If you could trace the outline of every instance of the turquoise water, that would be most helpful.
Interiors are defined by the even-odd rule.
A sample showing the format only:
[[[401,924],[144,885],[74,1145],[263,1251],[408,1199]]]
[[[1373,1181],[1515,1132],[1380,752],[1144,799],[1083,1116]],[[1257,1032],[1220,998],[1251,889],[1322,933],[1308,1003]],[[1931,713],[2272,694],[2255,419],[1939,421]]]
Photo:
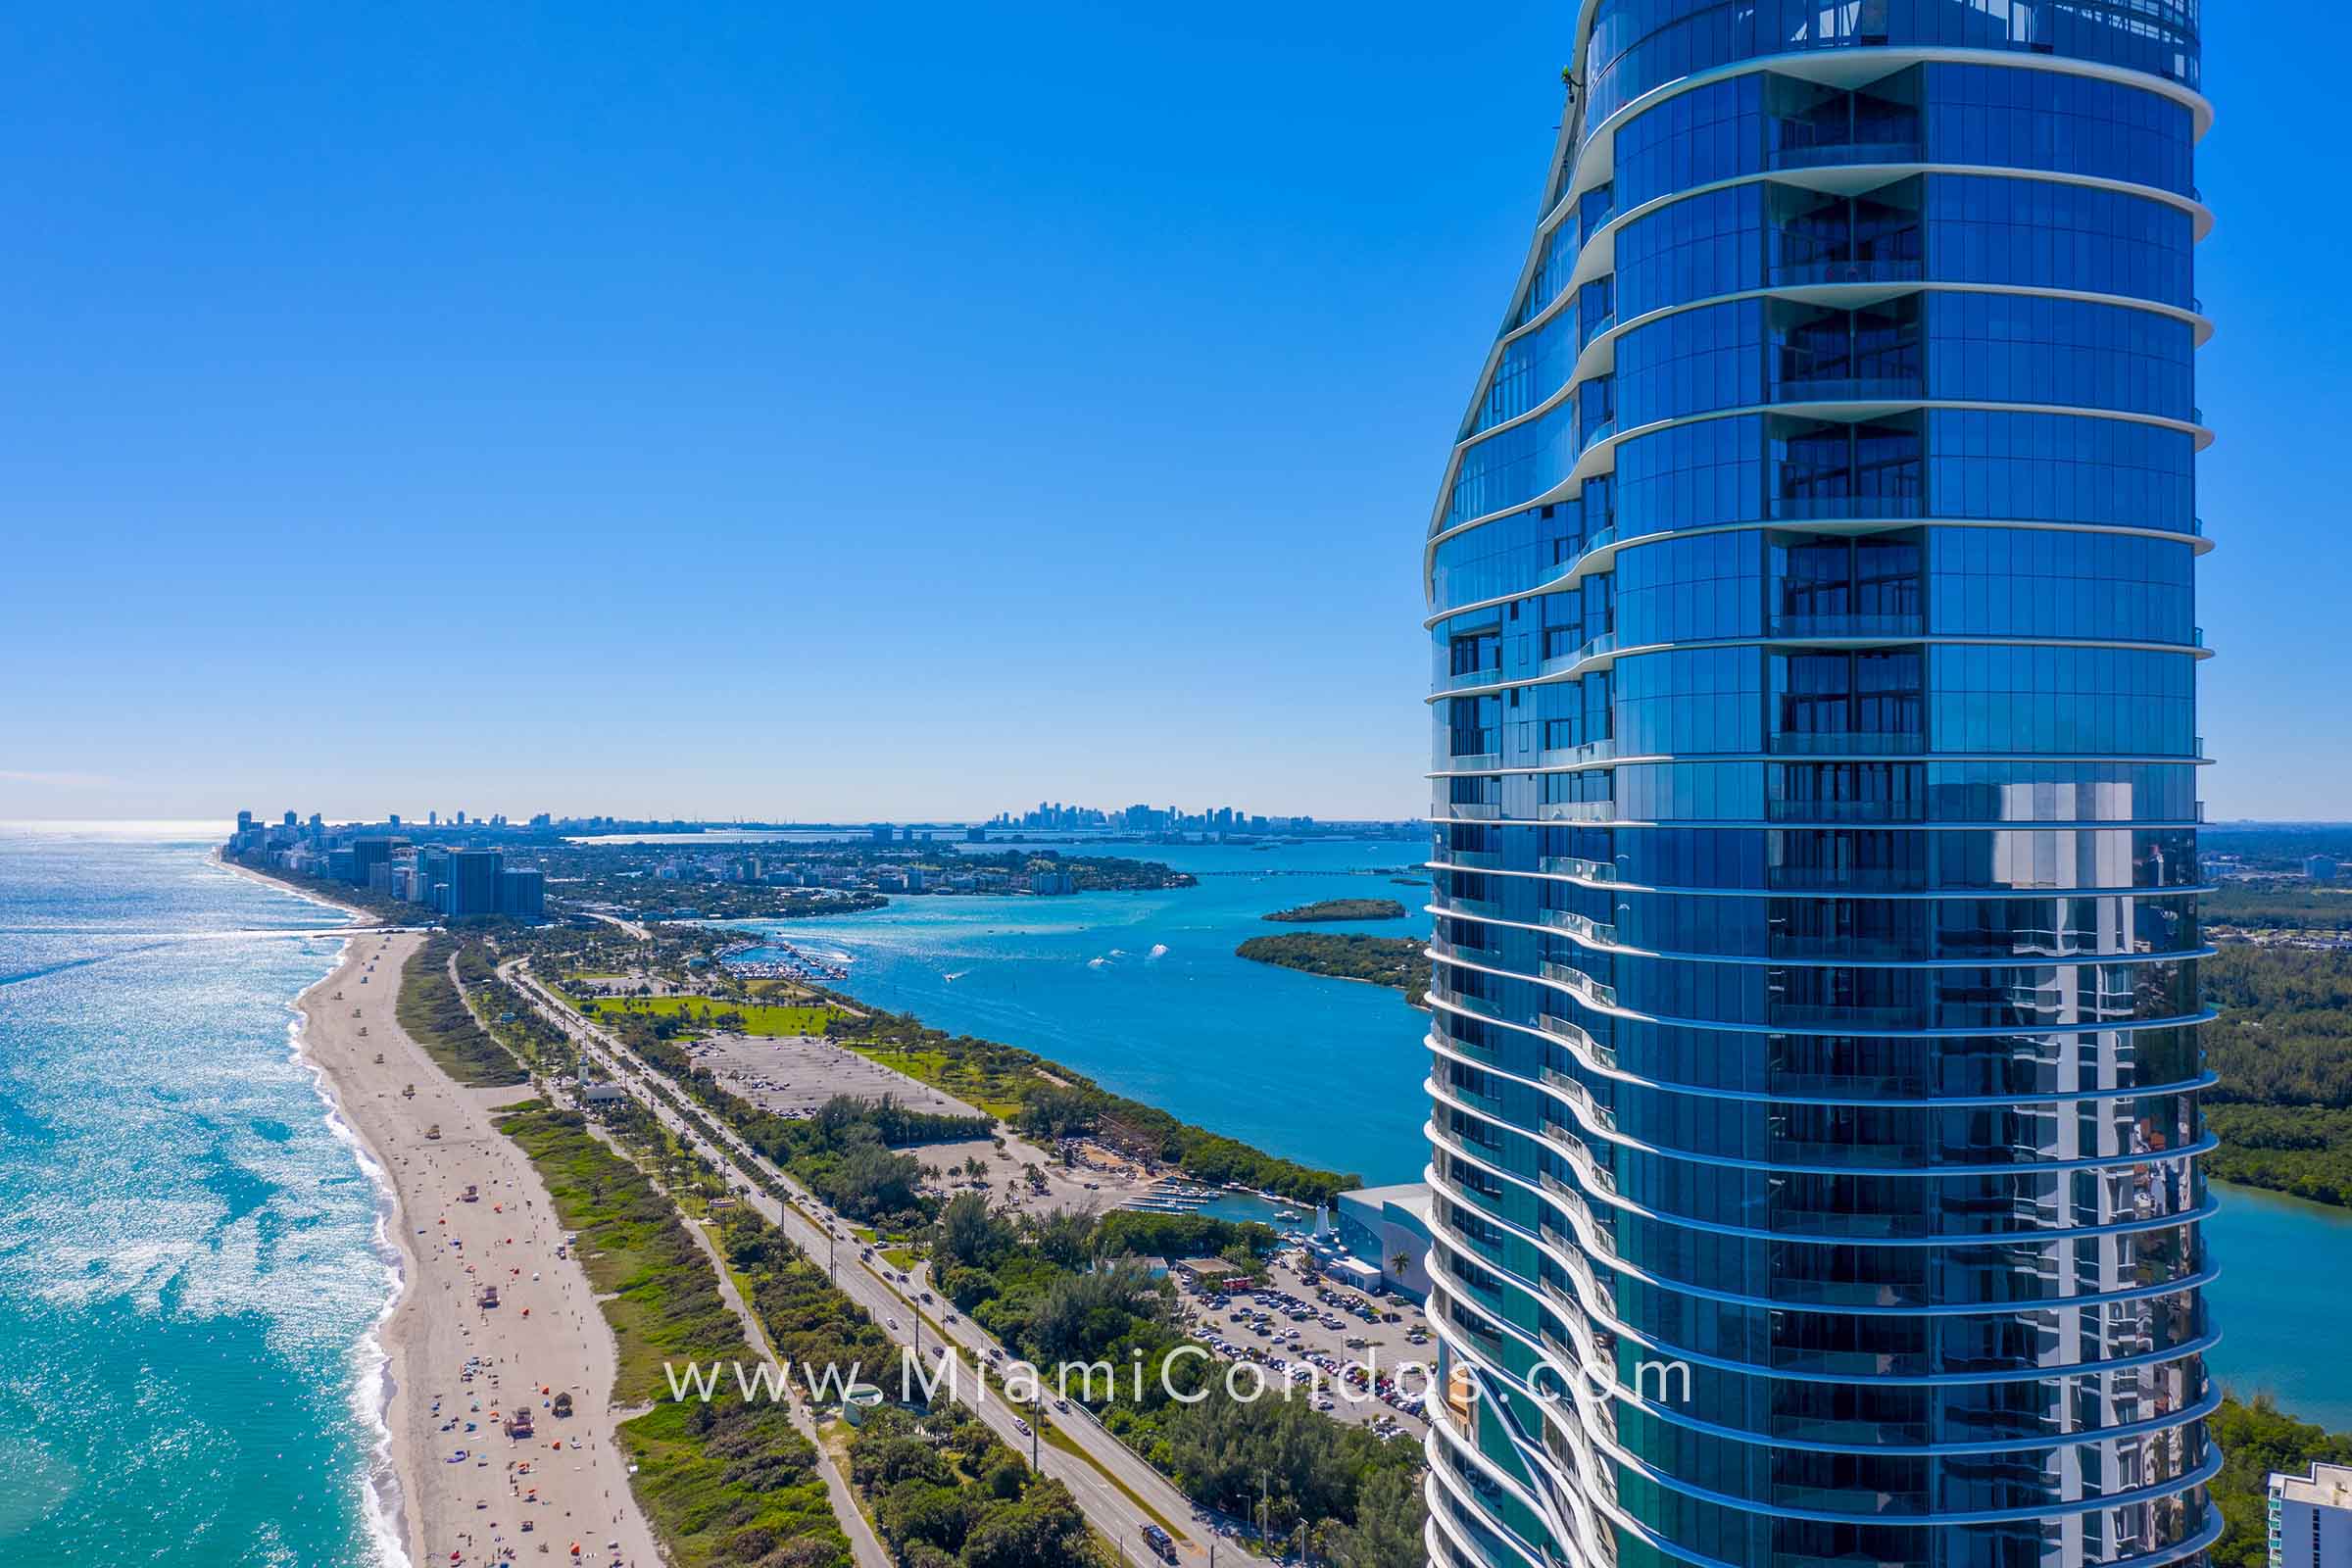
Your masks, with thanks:
[[[1266,924],[1263,912],[1326,897],[1394,895],[1417,912],[1427,894],[1349,870],[1410,863],[1423,848],[1415,844],[1309,844],[1260,852],[1224,848],[1102,847],[1107,853],[1151,856],[1202,876],[1199,889],[1054,899],[906,898],[873,914],[764,925],[789,941],[850,958],[847,992],[943,1027],[1020,1045],[1094,1075],[1102,1085],[1276,1152],[1383,1183],[1418,1180],[1425,1160],[1425,1024],[1390,991],[1259,965],[1231,956],[1245,936],[1297,928]],[[2215,1373],[2238,1392],[2274,1392],[2283,1407],[2336,1430],[2352,1430],[2352,1356],[2340,1352],[2342,1302],[2352,1299],[2352,1212],[2231,1188],[2208,1233],[2224,1273],[2211,1295],[2225,1340],[2211,1359]],[[1416,912],[1407,920],[1321,928],[1424,934],[1428,918]]]
[[[337,1565],[387,1561],[369,1525],[380,1379],[370,1334],[393,1282],[378,1234],[378,1193],[292,1048],[290,1003],[332,966],[340,939],[310,935],[340,916],[210,864],[211,828],[154,825],[70,829],[0,826],[0,1560],[14,1563]]]
[[[1230,846],[1076,846],[1080,849],[1159,859],[1201,878],[1197,888],[1051,898],[963,896],[897,899],[880,912],[753,925],[812,952],[849,959],[850,993],[944,1029],[1010,1042],[1098,1077],[1106,1086],[1194,1122],[1309,1163],[1377,1180],[1416,1180],[1422,1167],[1426,1020],[1394,990],[1258,964],[1233,956],[1244,937],[1307,929],[1425,935],[1427,888],[1396,885],[1370,869],[1407,867],[1426,858],[1426,841],[1311,843],[1259,852]],[[1392,897],[1408,907],[1406,919],[1300,927],[1265,922],[1264,913],[1332,897]]]
[[[2345,1349],[2344,1306],[2352,1298],[2352,1211],[2251,1189],[2217,1186],[2223,1209],[2206,1230],[2222,1273],[2207,1293],[2225,1340],[2209,1360],[2216,1375],[2241,1396],[2270,1392],[2282,1409],[2335,1431],[2352,1431],[2352,1354]]]

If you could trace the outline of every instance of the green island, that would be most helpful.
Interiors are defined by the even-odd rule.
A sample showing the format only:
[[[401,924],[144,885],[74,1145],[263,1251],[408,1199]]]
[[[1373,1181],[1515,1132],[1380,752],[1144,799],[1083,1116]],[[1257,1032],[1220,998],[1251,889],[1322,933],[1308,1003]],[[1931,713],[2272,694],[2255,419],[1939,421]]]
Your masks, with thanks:
[[[1265,914],[1262,918],[1269,921],[1289,923],[1310,923],[1403,918],[1407,912],[1403,904],[1390,898],[1334,898]]]
[[[2221,1144],[2205,1162],[2213,1177],[2336,1205],[2352,1204],[2352,954],[2228,944],[2203,964],[2204,997],[2221,1015],[2204,1029],[2208,1065],[2221,1080],[2206,1098],[2207,1123]]]
[[[1389,986],[1403,991],[1408,1004],[1422,1006],[1430,983],[1431,965],[1424,944],[1420,940],[1356,934],[1298,933],[1246,939],[1236,950],[1237,956],[1311,973]]]

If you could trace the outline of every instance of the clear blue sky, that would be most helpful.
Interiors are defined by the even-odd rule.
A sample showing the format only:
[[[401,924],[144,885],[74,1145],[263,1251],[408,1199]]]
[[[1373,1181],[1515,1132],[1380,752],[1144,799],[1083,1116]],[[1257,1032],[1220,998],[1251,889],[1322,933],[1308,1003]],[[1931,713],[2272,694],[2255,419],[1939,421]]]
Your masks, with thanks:
[[[0,817],[546,809],[804,817],[987,813],[1045,796],[1358,814],[1418,812],[1427,747],[1417,554],[1447,443],[1525,250],[1558,109],[1573,4],[1111,7],[1064,6],[19,7],[1,54],[0,510]],[[2341,430],[2349,343],[2340,63],[2352,50],[2352,7],[2209,5],[2206,86],[2221,110],[2199,174],[2221,223],[2201,254],[2201,294],[2221,329],[2202,360],[2201,403],[2222,438],[2204,462],[2206,709],[2215,814],[2352,817],[2345,695],[2352,440]]]

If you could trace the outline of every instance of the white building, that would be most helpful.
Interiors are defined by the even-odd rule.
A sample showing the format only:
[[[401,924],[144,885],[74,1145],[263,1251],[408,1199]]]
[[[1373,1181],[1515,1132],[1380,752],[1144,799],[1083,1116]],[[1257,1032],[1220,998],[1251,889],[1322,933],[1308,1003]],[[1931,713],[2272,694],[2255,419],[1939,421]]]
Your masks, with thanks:
[[[2268,1555],[2271,1568],[2352,1568],[2352,1466],[2315,1462],[2309,1477],[2274,1472],[2269,1479],[2268,1525]]]

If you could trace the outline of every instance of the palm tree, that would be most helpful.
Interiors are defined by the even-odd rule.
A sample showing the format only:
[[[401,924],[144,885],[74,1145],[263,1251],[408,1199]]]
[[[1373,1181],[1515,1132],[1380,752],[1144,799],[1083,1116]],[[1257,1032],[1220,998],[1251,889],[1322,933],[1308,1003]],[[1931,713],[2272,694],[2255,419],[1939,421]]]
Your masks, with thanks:
[[[1411,1258],[1409,1252],[1400,1250],[1390,1260],[1392,1274],[1400,1280],[1405,1277],[1411,1265]]]

